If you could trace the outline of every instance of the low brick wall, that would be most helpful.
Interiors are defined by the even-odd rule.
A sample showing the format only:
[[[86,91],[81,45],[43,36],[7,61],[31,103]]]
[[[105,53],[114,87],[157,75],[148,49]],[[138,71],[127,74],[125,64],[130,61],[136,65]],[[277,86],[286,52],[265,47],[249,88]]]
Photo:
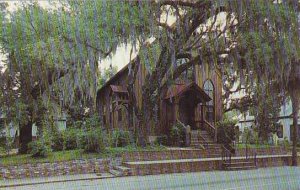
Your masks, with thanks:
[[[173,150],[153,151],[143,151],[127,152],[122,154],[122,157],[123,161],[142,161],[161,160],[167,160],[184,159],[201,158],[205,158],[209,157],[209,153],[213,153],[214,150],[211,150],[211,152],[207,152],[207,150],[195,149],[188,149],[186,150]]]
[[[0,179],[17,179],[37,177],[59,176],[62,175],[86,174],[93,173],[100,173],[107,172],[109,168],[110,160],[106,159],[89,159],[85,160],[76,160],[59,162],[51,163],[46,163],[26,164],[10,166],[0,166]]]
[[[213,160],[198,160],[182,162],[171,162],[144,164],[133,164],[125,163],[125,166],[131,168],[131,175],[135,176],[146,175],[151,175],[171,173],[175,173],[196,172],[209,171],[218,170],[222,170],[222,160],[215,160],[211,159]],[[271,167],[290,166],[291,164],[291,158],[290,156],[288,157],[282,157],[262,158],[258,158],[257,161],[257,168]],[[239,161],[244,161],[242,160],[236,160]],[[300,161],[300,157],[298,160]]]
[[[288,153],[287,149],[286,149],[283,147],[270,147],[268,148],[249,148],[248,151],[250,152],[254,152],[254,150],[257,154],[258,155],[286,155]],[[240,149],[236,149],[235,157],[236,156],[245,156],[246,154],[246,148],[242,148]]]
[[[214,150],[209,150],[209,153],[207,150],[201,149],[184,149],[182,150],[174,150],[152,151],[143,151],[127,152],[122,154],[122,157],[123,161],[141,161],[162,160],[172,160],[179,159],[206,158],[211,157],[210,154],[214,154]],[[287,154],[287,150],[282,147],[271,147],[269,148],[253,148],[249,149],[249,153],[250,152],[256,151],[257,155],[283,155]],[[241,149],[237,149],[236,152],[235,156],[245,156],[246,154],[246,150],[247,149],[243,148]]]

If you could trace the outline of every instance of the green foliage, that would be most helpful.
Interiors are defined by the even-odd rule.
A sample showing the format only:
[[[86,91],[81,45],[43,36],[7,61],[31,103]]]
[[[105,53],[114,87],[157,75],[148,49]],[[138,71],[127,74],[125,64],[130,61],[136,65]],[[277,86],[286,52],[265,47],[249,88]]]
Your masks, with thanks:
[[[158,136],[155,143],[153,143],[161,146],[163,145],[164,146],[168,146],[169,145],[168,136],[166,135],[161,135],[163,136]]]
[[[28,144],[30,151],[30,155],[31,153],[32,157],[47,157],[52,151],[51,147],[51,143],[47,138],[45,139],[39,139]]]
[[[242,142],[246,144],[259,144],[259,141],[258,132],[254,131],[253,129],[245,128],[242,134]]]
[[[118,70],[117,66],[113,66],[113,67],[106,68],[102,71],[100,72],[100,76],[98,80],[98,87],[101,88],[110,78],[116,74]]]
[[[113,147],[124,147],[129,145],[133,142],[133,138],[132,134],[128,131],[127,131],[120,129],[116,129],[111,132],[111,138],[110,145]]]
[[[91,117],[86,118],[85,122],[83,122],[83,124],[82,128],[99,128],[100,126],[100,122],[99,117],[95,114],[96,115],[92,115]]]
[[[290,146],[290,142],[289,142],[287,137],[284,137],[284,140],[282,142],[283,147],[286,149],[288,149]]]
[[[185,140],[185,126],[183,124],[178,122],[179,123],[174,124],[171,129],[170,136],[172,143],[173,144],[175,145],[184,146]]]
[[[218,133],[217,135],[218,139],[217,139],[219,143],[228,144],[237,139],[238,135],[239,135],[236,127],[237,121],[237,120],[230,119],[224,116],[223,120],[219,121],[217,124],[217,129]]]
[[[106,138],[105,134],[102,129],[103,128],[89,128],[88,130],[84,131],[81,137],[81,140],[80,145],[84,150],[86,152],[103,152],[105,149],[105,144]]]
[[[80,136],[82,136],[83,131],[81,129],[73,128],[67,128],[66,130],[62,132],[63,140],[63,149],[66,150],[72,150],[78,148],[80,145],[80,139],[79,141]]]

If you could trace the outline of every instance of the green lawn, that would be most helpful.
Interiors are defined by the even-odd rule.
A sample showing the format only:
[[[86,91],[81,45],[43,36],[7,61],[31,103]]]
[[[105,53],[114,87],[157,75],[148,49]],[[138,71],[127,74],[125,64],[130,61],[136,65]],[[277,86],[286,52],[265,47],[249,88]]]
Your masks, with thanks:
[[[276,147],[280,147],[280,145],[274,146],[276,145],[261,144],[247,144],[247,147],[250,148],[265,148]],[[239,149],[246,148],[246,144],[236,144],[236,148]]]
[[[10,165],[14,165],[30,163],[37,163],[48,162],[52,163],[53,162],[66,161],[79,159],[100,158],[109,158],[119,156],[121,153],[126,152],[137,151],[158,150],[164,151],[167,148],[159,146],[151,147],[144,147],[146,148],[135,147],[127,146],[129,147],[108,148],[102,153],[86,153],[82,151],[84,150],[73,150],[63,151],[53,152],[49,154],[46,158],[34,158],[29,154],[4,156],[0,157],[0,165],[6,166]]]

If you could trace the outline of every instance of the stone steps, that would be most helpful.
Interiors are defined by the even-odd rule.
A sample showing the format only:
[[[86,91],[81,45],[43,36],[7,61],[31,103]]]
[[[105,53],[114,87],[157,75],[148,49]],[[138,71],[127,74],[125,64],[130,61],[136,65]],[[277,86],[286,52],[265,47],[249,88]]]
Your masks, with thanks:
[[[112,170],[111,168],[109,172],[110,173],[115,176],[117,177],[126,176],[130,176],[131,174],[131,169],[127,167],[120,165],[116,166],[113,166]]]
[[[214,140],[207,131],[196,130],[192,130],[194,131],[191,131],[191,146],[194,147],[199,147],[199,145],[214,144],[215,144]],[[212,146],[214,145],[210,145],[208,146]]]
[[[250,160],[244,159],[240,160],[231,160],[231,162],[224,162],[222,163],[224,171],[225,170],[243,170],[256,169],[257,167],[254,160],[252,159]]]

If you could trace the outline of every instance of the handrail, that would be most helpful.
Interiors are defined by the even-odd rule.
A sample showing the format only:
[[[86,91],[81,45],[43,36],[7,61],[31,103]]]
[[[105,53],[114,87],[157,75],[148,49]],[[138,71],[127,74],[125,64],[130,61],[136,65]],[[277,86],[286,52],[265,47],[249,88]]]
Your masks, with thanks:
[[[236,147],[235,143],[232,139],[225,135],[224,137],[227,138],[224,140],[229,140],[227,141],[231,143],[224,143],[223,146],[225,146],[227,150],[228,150],[232,153],[235,154],[235,151]]]
[[[208,148],[208,143],[204,137],[200,134],[198,132],[197,139],[199,140],[198,136],[199,137],[203,140],[200,142],[203,142],[203,146],[206,148]],[[202,120],[195,120],[196,123],[202,123]]]
[[[201,143],[202,141],[203,145],[207,150],[208,147],[208,143],[204,137],[202,136],[200,135],[202,134],[197,133],[198,140],[199,140],[199,136],[202,140]]]
[[[230,166],[231,162],[232,153],[223,145],[222,148],[222,160],[223,164],[229,164]]]
[[[216,128],[208,122],[205,120],[203,120],[203,124],[205,125],[202,125],[208,129],[208,131],[212,137],[216,140],[217,140],[216,137]],[[207,124],[208,128],[206,126]]]

